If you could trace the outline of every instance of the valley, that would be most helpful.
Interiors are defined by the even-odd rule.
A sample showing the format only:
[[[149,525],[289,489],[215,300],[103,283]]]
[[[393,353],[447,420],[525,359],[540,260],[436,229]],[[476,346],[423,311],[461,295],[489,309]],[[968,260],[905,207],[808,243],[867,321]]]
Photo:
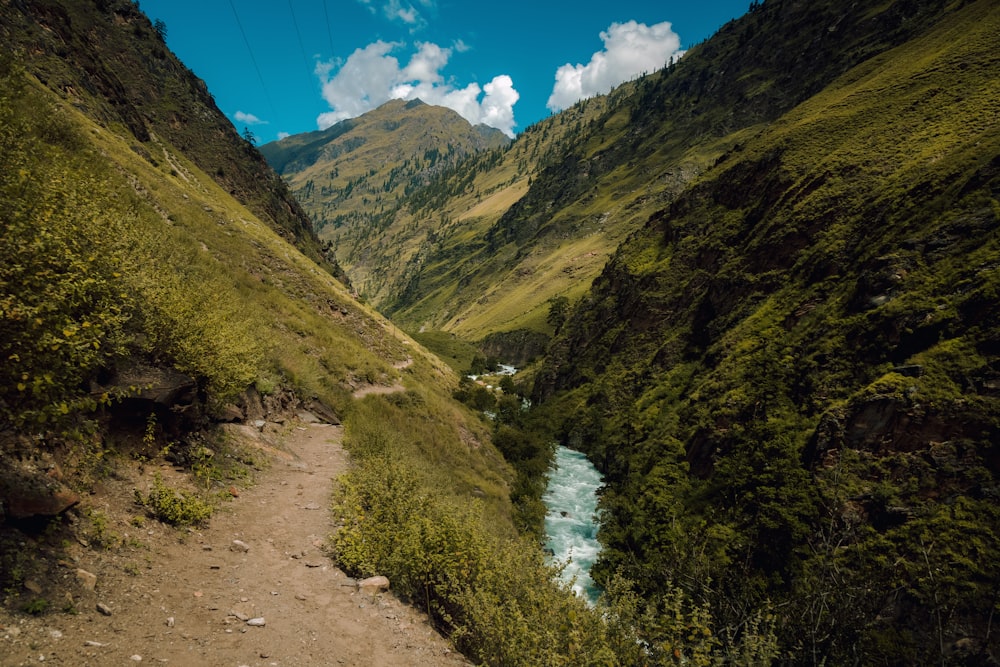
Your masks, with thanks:
[[[120,664],[133,656],[179,664],[993,664],[1000,658],[992,625],[1000,590],[1000,13],[990,0],[760,1],[678,59],[551,115],[511,138],[420,100],[394,100],[325,129],[258,146],[239,136],[205,87],[167,48],[161,30],[130,0],[30,0],[0,5],[0,663]],[[545,524],[574,522],[593,578],[587,601],[557,579],[545,552]],[[554,461],[586,463],[588,503],[548,514]],[[388,577],[389,592],[360,591],[364,578]],[[97,570],[96,588],[73,572]]]

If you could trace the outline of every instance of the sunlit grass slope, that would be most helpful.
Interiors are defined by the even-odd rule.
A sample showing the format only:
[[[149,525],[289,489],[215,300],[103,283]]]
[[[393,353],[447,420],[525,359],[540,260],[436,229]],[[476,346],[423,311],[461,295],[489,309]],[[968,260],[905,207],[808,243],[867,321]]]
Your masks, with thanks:
[[[506,502],[506,469],[479,420],[446,397],[458,383],[452,370],[374,312],[351,297],[346,288],[240,204],[171,145],[152,135],[147,147],[163,157],[156,166],[136,152],[120,134],[101,127],[59,100],[8,63],[4,91],[5,182],[4,357],[3,416],[7,424],[31,431],[55,420],[84,416],[116,397],[94,397],[85,387],[100,373],[137,357],[172,367],[203,382],[212,405],[220,406],[250,385],[265,393],[288,387],[304,398],[316,398],[350,421],[354,408],[353,392],[361,386],[402,384],[420,405],[412,410],[433,424],[422,438],[401,439],[399,455],[422,461],[448,491],[483,493],[502,515]]]
[[[498,332],[525,329],[552,334],[546,318],[551,298],[578,299],[620,243],[666,205],[698,175],[732,147],[743,144],[781,114],[818,91],[851,66],[898,43],[926,24],[926,13],[894,5],[849,13],[829,3],[798,6],[774,2],[724,26],[712,39],[691,49],[679,62],[548,118],[527,129],[502,155],[476,155],[409,197],[402,208],[383,219],[366,249],[371,263],[381,266],[362,287],[374,304],[408,329],[443,329],[475,342]],[[781,47],[772,48],[768,36]]]

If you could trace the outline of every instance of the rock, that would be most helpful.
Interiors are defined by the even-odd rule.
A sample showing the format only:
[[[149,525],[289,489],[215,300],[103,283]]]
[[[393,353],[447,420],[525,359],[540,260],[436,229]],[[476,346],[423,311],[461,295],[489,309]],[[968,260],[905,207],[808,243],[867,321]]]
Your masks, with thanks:
[[[305,404],[306,409],[318,418],[321,422],[335,425],[339,425],[341,421],[333,409],[316,399],[312,399]]]
[[[90,591],[94,591],[96,586],[97,576],[94,574],[82,569],[76,569],[76,575],[77,579],[83,588]]]
[[[143,659],[141,655],[135,654],[131,656],[130,655],[130,660],[136,662],[141,662]]]
[[[241,552],[245,553],[249,551],[250,547],[244,542],[240,540],[233,540],[229,550],[236,552]]]
[[[82,498],[57,479],[58,475],[51,475],[37,463],[10,460],[0,456],[0,507],[4,508],[0,514],[9,519],[25,519],[38,516],[57,516],[80,502]]]
[[[175,624],[175,620],[174,617],[168,617],[165,622],[166,626],[169,628],[173,628]]]
[[[246,625],[253,627],[263,627],[267,624],[263,617],[255,617],[257,618],[252,618],[246,621]]]
[[[96,610],[100,613],[105,616],[111,616],[113,612],[112,612],[111,608],[106,605],[102,603],[97,603]]]
[[[311,412],[307,410],[300,410],[297,414],[297,419],[303,423],[310,424],[322,423],[321,421],[316,415]]]
[[[37,595],[41,594],[43,590],[41,585],[37,582],[29,579],[24,581],[23,585],[26,590]]]
[[[390,583],[387,577],[379,575],[367,578],[360,581],[357,583],[358,588],[362,593],[373,594],[389,590]]]
[[[195,379],[171,368],[153,366],[143,362],[135,362],[131,366],[119,368],[107,386],[100,388],[104,391],[117,392],[131,399],[146,401],[168,408],[190,405],[197,400],[197,383]]]
[[[215,417],[218,421],[228,423],[241,422],[245,419],[243,410],[239,406],[232,404],[225,404],[218,412]]]
[[[261,420],[265,415],[265,410],[263,405],[261,396],[257,390],[252,387],[244,391],[237,400],[237,404],[243,412],[245,421],[252,422],[255,420]]]

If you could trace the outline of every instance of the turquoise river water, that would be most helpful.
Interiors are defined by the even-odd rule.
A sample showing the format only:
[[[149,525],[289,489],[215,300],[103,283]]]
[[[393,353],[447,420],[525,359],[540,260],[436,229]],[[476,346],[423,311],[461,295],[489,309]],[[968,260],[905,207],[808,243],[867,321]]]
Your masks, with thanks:
[[[595,603],[600,593],[590,575],[590,569],[598,557],[600,547],[597,537],[599,518],[597,511],[597,492],[602,483],[601,475],[582,453],[560,446],[556,452],[554,466],[549,472],[549,482],[543,500],[547,508],[545,527],[547,538],[546,548],[551,550],[553,562],[567,563],[561,576],[567,582],[575,578],[573,589],[577,594],[585,597],[591,604]]]

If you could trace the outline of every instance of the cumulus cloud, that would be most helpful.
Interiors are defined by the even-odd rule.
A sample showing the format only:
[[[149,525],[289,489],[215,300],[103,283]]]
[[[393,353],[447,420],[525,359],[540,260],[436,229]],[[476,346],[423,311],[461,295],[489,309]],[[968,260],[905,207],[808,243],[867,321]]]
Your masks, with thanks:
[[[513,138],[515,122],[513,107],[520,97],[508,75],[498,75],[483,86],[473,82],[460,89],[445,79],[442,73],[452,55],[452,49],[427,42],[415,44],[417,48],[404,67],[392,52],[402,47],[402,43],[377,41],[353,52],[345,61],[318,63],[316,72],[322,82],[322,94],[332,110],[319,115],[316,122],[322,130],[340,121],[360,115],[392,99],[412,100],[418,98],[429,104],[451,108],[473,124],[484,124],[497,128]]]
[[[280,131],[277,134],[277,139],[280,140],[288,137],[292,135],[288,132]]]
[[[248,125],[257,125],[266,124],[269,122],[259,118],[253,114],[237,110],[233,116],[236,121]]]
[[[556,81],[547,105],[550,110],[557,111],[568,107],[580,100],[609,92],[615,86],[644,73],[655,71],[682,55],[679,36],[673,32],[670,21],[649,26],[633,21],[621,24],[613,22],[607,30],[600,33],[605,49],[593,54],[589,63],[572,65],[568,63],[558,68],[555,77]]]

